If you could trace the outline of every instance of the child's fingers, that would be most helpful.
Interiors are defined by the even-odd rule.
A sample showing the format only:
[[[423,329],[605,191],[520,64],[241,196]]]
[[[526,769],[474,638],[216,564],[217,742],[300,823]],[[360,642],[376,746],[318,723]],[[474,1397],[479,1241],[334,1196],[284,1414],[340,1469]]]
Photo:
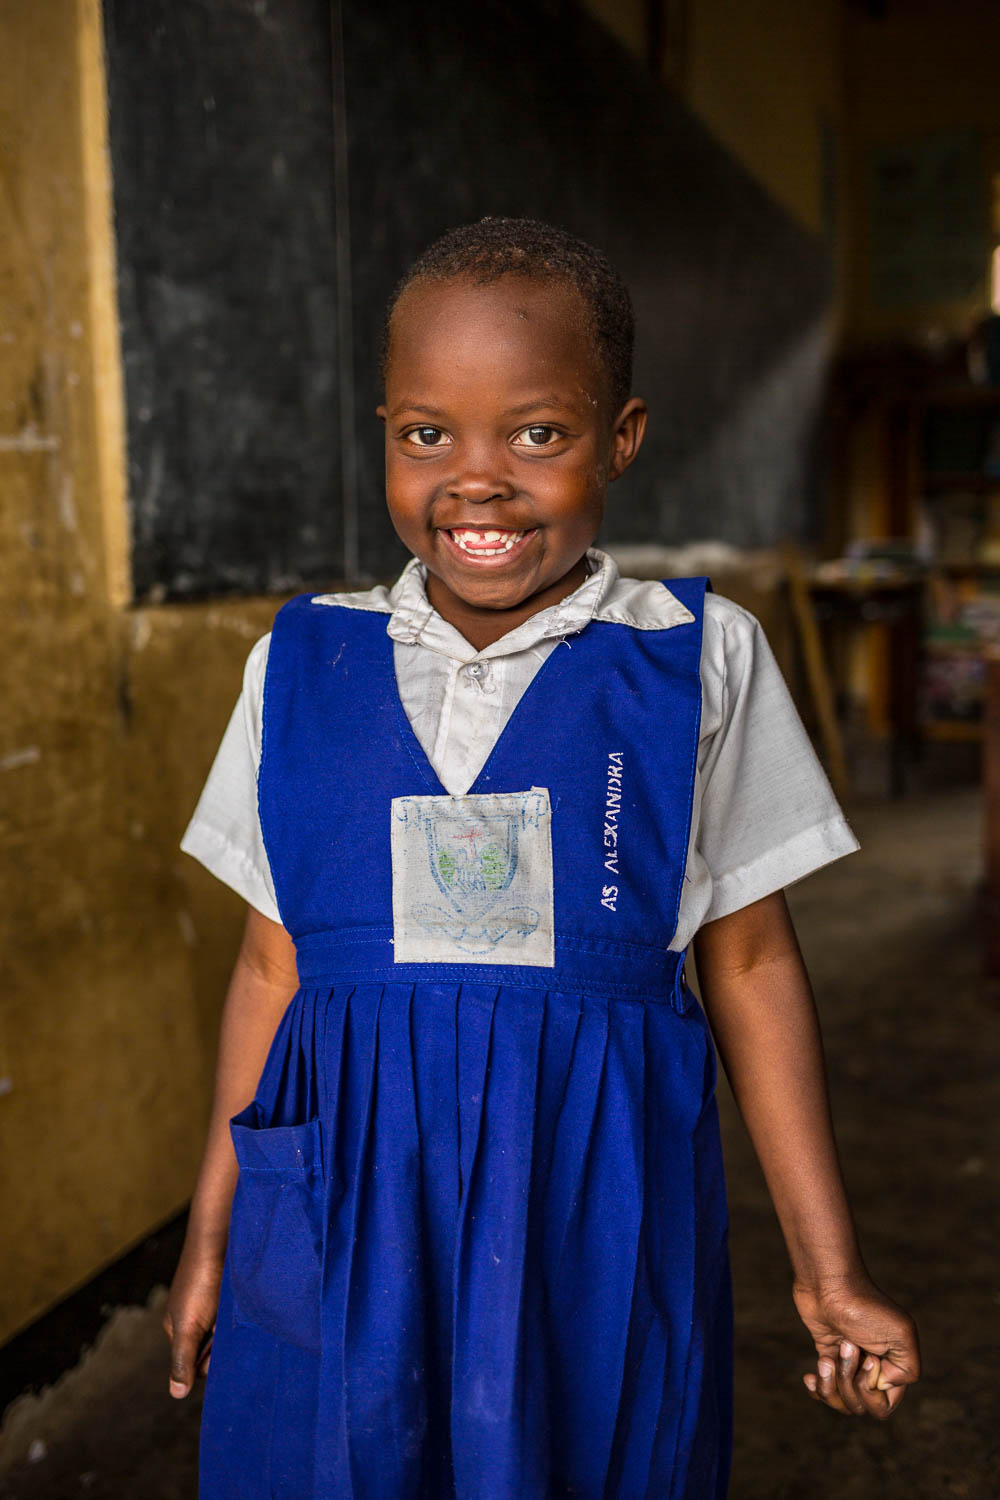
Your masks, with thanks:
[[[885,1368],[888,1362],[870,1354],[864,1355],[857,1346],[845,1341],[839,1347],[836,1358],[826,1355],[819,1356],[816,1373],[809,1372],[803,1376],[803,1382],[811,1398],[845,1414],[872,1417],[881,1422],[889,1418],[905,1394],[905,1385],[886,1381]],[[906,1374],[890,1364],[890,1370],[898,1377]]]
[[[844,1413],[847,1409],[838,1391],[836,1366],[833,1359],[828,1357],[820,1357],[817,1366],[815,1394],[817,1398],[834,1409]]]
[[[911,1383],[917,1378],[916,1374],[905,1369],[884,1356],[880,1363],[880,1370],[878,1384],[880,1390],[887,1391],[894,1388],[902,1388]]]
[[[207,1376],[210,1364],[210,1360],[214,1337],[214,1325],[203,1341],[196,1360],[196,1371],[199,1376],[203,1377]]]
[[[178,1400],[188,1395],[193,1384],[196,1362],[203,1331],[193,1325],[186,1326],[182,1325],[176,1326],[173,1334],[169,1386],[170,1395]]]
[[[846,1411],[853,1415],[860,1416],[865,1414],[867,1409],[866,1404],[857,1388],[855,1378],[858,1372],[861,1358],[859,1347],[847,1341],[840,1343],[836,1364],[836,1376],[837,1390]]]
[[[826,1404],[824,1398],[819,1389],[819,1380],[817,1374],[813,1372],[808,1372],[803,1375],[803,1382],[811,1398],[816,1402],[820,1404]]]
[[[895,1410],[904,1398],[906,1391],[906,1386],[892,1386],[884,1392],[887,1401],[890,1415]]]
[[[855,1385],[865,1413],[877,1420],[885,1420],[891,1413],[892,1409],[884,1392],[878,1389],[880,1362],[877,1357],[869,1354],[863,1361],[856,1378]]]

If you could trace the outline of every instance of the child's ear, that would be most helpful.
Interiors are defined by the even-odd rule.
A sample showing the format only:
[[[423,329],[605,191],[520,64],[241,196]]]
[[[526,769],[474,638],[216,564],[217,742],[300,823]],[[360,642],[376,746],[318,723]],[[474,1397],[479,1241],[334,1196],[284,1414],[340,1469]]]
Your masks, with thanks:
[[[613,429],[609,470],[609,482],[618,478],[630,465],[637,455],[645,434],[648,412],[646,404],[641,398],[631,397],[617,416]]]

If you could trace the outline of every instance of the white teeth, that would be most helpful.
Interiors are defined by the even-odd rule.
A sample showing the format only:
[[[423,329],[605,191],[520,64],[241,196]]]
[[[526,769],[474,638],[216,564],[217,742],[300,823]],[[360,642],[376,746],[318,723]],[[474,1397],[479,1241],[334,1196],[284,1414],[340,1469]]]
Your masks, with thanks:
[[[524,536],[526,532],[506,533],[495,530],[482,531],[452,529],[450,534],[455,542],[463,551],[476,556],[496,556],[509,552]],[[487,545],[492,543],[501,545]]]

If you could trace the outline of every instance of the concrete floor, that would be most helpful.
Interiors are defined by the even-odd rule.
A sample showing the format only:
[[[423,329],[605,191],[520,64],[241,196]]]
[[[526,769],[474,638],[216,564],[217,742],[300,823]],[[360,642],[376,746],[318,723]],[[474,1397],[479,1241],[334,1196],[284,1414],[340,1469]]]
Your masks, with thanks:
[[[791,901],[823,1014],[839,1138],[872,1274],[918,1318],[924,1349],[926,1378],[886,1427],[837,1416],[810,1403],[799,1382],[813,1351],[792,1309],[784,1253],[756,1163],[727,1094],[722,1095],[732,1213],[737,1315],[737,1444],[731,1500],[871,1500],[999,1499],[1000,1495],[1000,1402],[997,1391],[1000,1314],[996,1124],[1000,1111],[998,1003],[981,981],[977,919],[981,806],[973,790],[924,793],[896,804],[863,806],[854,818],[864,850],[795,888]],[[198,1404],[175,1405],[166,1395],[166,1346],[159,1325],[160,1291],[147,1307],[118,1308],[81,1364],[41,1396],[24,1397],[7,1412],[0,1461],[2,1500],[163,1500],[194,1497]]]

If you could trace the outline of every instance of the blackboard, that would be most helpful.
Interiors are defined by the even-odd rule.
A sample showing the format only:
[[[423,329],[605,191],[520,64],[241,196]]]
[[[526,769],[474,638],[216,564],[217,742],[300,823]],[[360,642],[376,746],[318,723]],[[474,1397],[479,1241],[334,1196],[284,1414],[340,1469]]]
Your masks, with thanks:
[[[605,535],[614,540],[679,542],[713,535],[746,546],[810,531],[815,511],[812,452],[823,375],[830,278],[825,248],[784,213],[665,88],[569,0],[528,7],[492,0],[470,7],[449,1],[420,12],[402,0],[319,4],[314,0],[104,0],[136,592],[139,599],[275,590],[390,574],[404,557],[384,510],[376,365],[383,302],[406,264],[443,228],[490,213],[528,214],[560,223],[603,246],[621,268],[635,296],[639,327],[636,386],[650,401],[653,419],[641,462],[613,491]]]

